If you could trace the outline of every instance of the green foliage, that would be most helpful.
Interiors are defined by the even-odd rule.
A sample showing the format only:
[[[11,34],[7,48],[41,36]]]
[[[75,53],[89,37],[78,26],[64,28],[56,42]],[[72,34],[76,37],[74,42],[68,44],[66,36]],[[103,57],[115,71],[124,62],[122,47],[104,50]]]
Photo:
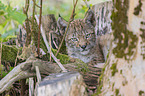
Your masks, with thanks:
[[[6,76],[14,67],[9,67],[9,68],[8,72],[2,71],[2,78]],[[2,64],[1,67],[4,67]]]
[[[10,38],[15,37],[15,32],[18,32],[18,28],[17,30],[18,25],[23,23],[26,18],[26,17],[23,13],[23,12],[16,9],[17,8],[13,9],[10,5],[4,5],[0,0],[0,32],[1,36],[0,37],[0,41],[4,41]]]
[[[55,1],[54,1],[50,3],[50,1],[48,0],[49,1],[44,1],[43,4],[43,15],[50,14],[55,14],[57,20],[58,16],[59,13],[66,21],[68,21],[72,13],[73,7],[73,3],[70,1],[64,1],[59,3]],[[79,19],[84,18],[85,12],[86,12],[88,8],[87,9],[86,5],[81,5],[79,0],[75,10],[76,16],[75,14],[75,19]],[[91,4],[90,6],[92,6]]]

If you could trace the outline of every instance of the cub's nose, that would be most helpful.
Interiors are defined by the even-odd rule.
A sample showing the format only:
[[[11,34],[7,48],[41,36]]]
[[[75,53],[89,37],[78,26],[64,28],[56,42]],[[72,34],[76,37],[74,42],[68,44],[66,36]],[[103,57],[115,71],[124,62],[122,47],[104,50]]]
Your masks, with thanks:
[[[87,48],[86,47],[86,45],[79,46],[83,49]]]

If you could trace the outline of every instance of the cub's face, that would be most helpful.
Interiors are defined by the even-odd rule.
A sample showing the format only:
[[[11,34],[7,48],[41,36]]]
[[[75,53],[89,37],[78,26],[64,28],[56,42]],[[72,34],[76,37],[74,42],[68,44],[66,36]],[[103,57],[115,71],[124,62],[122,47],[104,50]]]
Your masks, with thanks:
[[[94,14],[92,10],[88,10],[84,19],[76,20],[72,21],[69,26],[69,28],[65,39],[67,50],[68,48],[68,53],[70,56],[74,56],[73,55],[77,57],[77,53],[78,54],[86,56],[89,54],[91,54],[90,52],[94,47],[96,42],[95,35],[94,26],[95,28],[95,19]],[[58,20],[58,25],[60,29],[64,29],[64,31],[67,26],[66,20],[65,22],[60,16]]]
[[[69,29],[67,33],[65,41],[66,41],[66,46],[68,47],[68,51],[76,52],[82,55],[86,55],[89,54],[89,53],[94,46],[95,44],[96,39],[95,38],[94,26],[90,25],[85,22],[85,20],[75,20],[72,22],[71,23],[69,27]]]

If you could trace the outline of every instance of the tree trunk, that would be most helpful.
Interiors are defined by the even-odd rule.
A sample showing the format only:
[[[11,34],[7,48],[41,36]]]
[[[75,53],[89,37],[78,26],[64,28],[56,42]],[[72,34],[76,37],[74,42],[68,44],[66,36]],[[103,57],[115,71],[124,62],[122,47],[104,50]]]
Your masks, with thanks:
[[[143,0],[113,0],[114,4],[114,9],[112,12],[112,17],[111,15],[112,23],[113,35],[114,39],[112,43],[112,47],[110,51],[108,60],[107,60],[105,69],[103,75],[102,84],[101,95],[106,96],[144,96],[145,94],[145,48],[145,19],[145,12],[143,12],[143,9],[145,9],[145,1]]]

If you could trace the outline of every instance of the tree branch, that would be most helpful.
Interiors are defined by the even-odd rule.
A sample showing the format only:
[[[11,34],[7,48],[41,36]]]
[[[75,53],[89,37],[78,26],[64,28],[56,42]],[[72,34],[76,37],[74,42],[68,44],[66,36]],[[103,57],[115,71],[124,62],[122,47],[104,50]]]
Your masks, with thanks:
[[[42,11],[42,0],[40,0],[40,10],[39,23],[39,28],[38,35],[38,39],[37,52],[39,58],[40,54],[40,38],[41,28],[40,30],[41,26],[40,28],[41,24]]]
[[[2,79],[0,82],[0,93],[1,93],[8,89],[13,83],[13,82],[17,81],[21,79],[27,79],[25,78],[36,76],[35,70],[35,66],[38,66],[40,71],[40,73],[44,74],[45,72],[45,74],[48,73],[46,74],[53,73],[57,73],[61,71],[59,67],[55,64],[49,63],[45,61],[40,60],[32,57],[28,58],[26,62],[21,63],[15,67],[14,68],[11,72],[10,72],[3,78]]]
[[[27,78],[36,76],[36,70],[35,66],[38,66],[41,74],[43,75],[44,74],[49,75],[51,73],[60,73],[62,71],[56,63],[52,63],[45,61],[43,61],[39,59],[35,58],[31,56],[25,61],[26,62],[21,63],[15,67],[14,68],[14,69],[7,74],[4,78],[3,77],[1,81],[0,79],[0,93],[4,92],[5,90],[9,89],[9,88],[13,83],[13,82],[17,81],[21,79],[25,79]],[[76,69],[77,65],[81,65],[83,63],[79,62],[76,64],[77,63],[65,64],[64,66],[71,71],[78,71],[78,70],[77,67]]]

